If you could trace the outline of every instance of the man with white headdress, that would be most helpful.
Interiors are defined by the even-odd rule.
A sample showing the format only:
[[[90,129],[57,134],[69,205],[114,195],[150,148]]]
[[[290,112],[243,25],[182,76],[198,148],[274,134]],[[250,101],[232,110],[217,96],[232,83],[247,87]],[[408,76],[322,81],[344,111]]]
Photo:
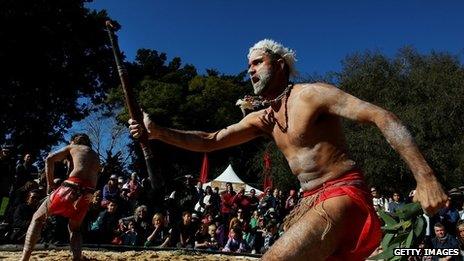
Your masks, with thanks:
[[[285,221],[286,233],[263,255],[263,260],[363,260],[371,254],[379,244],[381,238],[380,223],[375,213],[370,195],[364,183],[363,175],[349,155],[342,130],[340,118],[375,124],[380,130],[392,147],[399,153],[409,166],[417,182],[415,200],[419,201],[426,212],[435,213],[445,202],[447,198],[433,172],[415,144],[409,132],[395,115],[377,106],[361,100],[331,85],[323,83],[307,83],[293,84],[289,82],[289,77],[295,75],[295,52],[272,40],[264,39],[251,47],[248,56],[248,70],[255,93],[263,98],[264,109],[250,113],[237,123],[212,133],[197,131],[184,131],[160,127],[148,118],[147,114],[143,119],[150,139],[157,139],[172,145],[194,151],[207,152],[234,146],[264,135],[272,137],[286,158],[293,173],[299,180],[305,196],[301,202],[288,216]],[[131,134],[138,138],[144,129],[133,120],[129,120]]]

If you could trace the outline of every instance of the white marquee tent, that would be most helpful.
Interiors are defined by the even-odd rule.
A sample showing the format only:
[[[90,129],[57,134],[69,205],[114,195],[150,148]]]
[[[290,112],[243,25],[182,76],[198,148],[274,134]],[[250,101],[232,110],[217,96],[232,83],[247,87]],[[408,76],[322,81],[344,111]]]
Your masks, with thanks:
[[[234,189],[234,191],[237,191],[244,187],[245,189],[245,193],[248,195],[251,189],[255,189],[256,193],[256,195],[261,195],[262,191],[251,186],[242,181],[237,175],[230,164],[229,165],[226,169],[225,169],[221,175],[220,175],[215,179],[210,182],[203,184],[203,188],[206,188],[206,186],[210,186],[213,188],[218,186],[220,191],[224,191],[226,188],[226,183],[228,182],[232,183],[232,185]]]

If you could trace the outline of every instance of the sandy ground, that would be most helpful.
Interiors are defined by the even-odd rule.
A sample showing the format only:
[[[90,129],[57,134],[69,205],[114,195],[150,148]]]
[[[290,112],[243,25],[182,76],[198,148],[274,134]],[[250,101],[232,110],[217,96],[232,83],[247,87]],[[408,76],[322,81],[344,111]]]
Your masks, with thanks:
[[[128,251],[124,252],[84,250],[83,253],[85,258],[84,260],[98,261],[103,260],[126,261],[141,260],[163,260],[167,261],[171,260],[175,261],[176,260],[188,261],[193,260],[215,260],[228,261],[259,260],[258,258],[237,256],[233,256],[217,254],[209,254],[181,251]],[[71,260],[72,256],[68,250],[38,250],[33,252],[32,256],[30,260],[39,261],[37,260],[54,261],[60,261]],[[21,252],[0,251],[0,260],[19,260]]]

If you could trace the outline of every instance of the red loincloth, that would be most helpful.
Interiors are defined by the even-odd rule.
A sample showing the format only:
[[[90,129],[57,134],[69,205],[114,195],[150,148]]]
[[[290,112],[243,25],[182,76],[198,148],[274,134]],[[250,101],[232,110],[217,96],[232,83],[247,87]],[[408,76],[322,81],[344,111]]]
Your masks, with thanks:
[[[373,207],[372,198],[363,181],[363,174],[358,170],[352,170],[337,179],[325,182],[321,187],[304,193],[304,197],[309,199],[308,207],[305,212],[322,202],[331,198],[346,195],[350,197],[359,208],[353,211],[363,211],[364,217],[358,222],[353,222],[354,219],[346,220],[347,226],[351,225],[350,229],[355,233],[360,233],[357,237],[357,241],[354,248],[349,248],[350,242],[341,242],[340,247],[326,260],[365,260],[379,246],[382,236],[380,221]],[[295,213],[295,220],[286,221],[290,226],[296,222],[303,214]],[[351,224],[362,224],[362,227],[356,227]],[[325,230],[330,230],[331,225],[329,223]],[[359,218],[360,215],[347,215]]]
[[[50,195],[50,202],[49,211],[48,211],[50,215],[58,215],[66,217],[73,220],[82,220],[86,214],[91,200],[91,196],[94,190],[90,181],[81,179],[76,177],[69,177],[63,184]]]

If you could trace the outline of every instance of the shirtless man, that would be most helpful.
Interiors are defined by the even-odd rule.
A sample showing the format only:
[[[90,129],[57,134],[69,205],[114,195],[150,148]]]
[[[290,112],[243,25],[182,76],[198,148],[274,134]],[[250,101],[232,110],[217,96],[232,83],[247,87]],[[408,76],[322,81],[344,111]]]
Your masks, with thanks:
[[[34,214],[27,232],[21,261],[22,260],[29,260],[35,244],[39,238],[43,226],[48,215],[60,215],[69,218],[69,222],[68,226],[70,237],[70,246],[73,256],[73,260],[80,260],[82,240],[80,230],[80,226],[86,213],[98,180],[97,174],[100,168],[99,158],[96,152],[91,149],[91,143],[89,137],[85,134],[76,134],[71,139],[70,145],[50,154],[46,159],[45,167],[46,167],[47,190],[48,194],[54,187],[53,179],[54,167],[54,163],[71,157],[71,172],[68,179],[58,188],[49,195]]]
[[[371,254],[379,244],[381,237],[380,224],[373,208],[371,198],[363,182],[362,174],[351,159],[348,153],[340,121],[341,117],[374,124],[378,127],[389,143],[403,158],[411,170],[417,182],[415,200],[419,201],[426,212],[434,213],[443,205],[447,198],[434,174],[417,147],[408,131],[395,115],[379,107],[359,99],[331,85],[323,83],[313,83],[289,84],[289,77],[295,74],[294,62],[295,58],[294,52],[271,40],[266,39],[255,44],[250,50],[248,55],[249,73],[255,94],[260,95],[267,101],[268,107],[259,111],[250,113],[239,122],[216,132],[184,131],[160,127],[153,122],[145,114],[144,121],[150,139],[157,139],[170,144],[193,151],[208,152],[244,143],[259,136],[266,135],[273,139],[286,158],[293,173],[300,181],[306,197],[299,206],[291,213],[286,221],[287,230],[263,257],[263,260],[363,260]],[[141,134],[142,128],[136,121],[129,120],[131,134],[136,138]]]

